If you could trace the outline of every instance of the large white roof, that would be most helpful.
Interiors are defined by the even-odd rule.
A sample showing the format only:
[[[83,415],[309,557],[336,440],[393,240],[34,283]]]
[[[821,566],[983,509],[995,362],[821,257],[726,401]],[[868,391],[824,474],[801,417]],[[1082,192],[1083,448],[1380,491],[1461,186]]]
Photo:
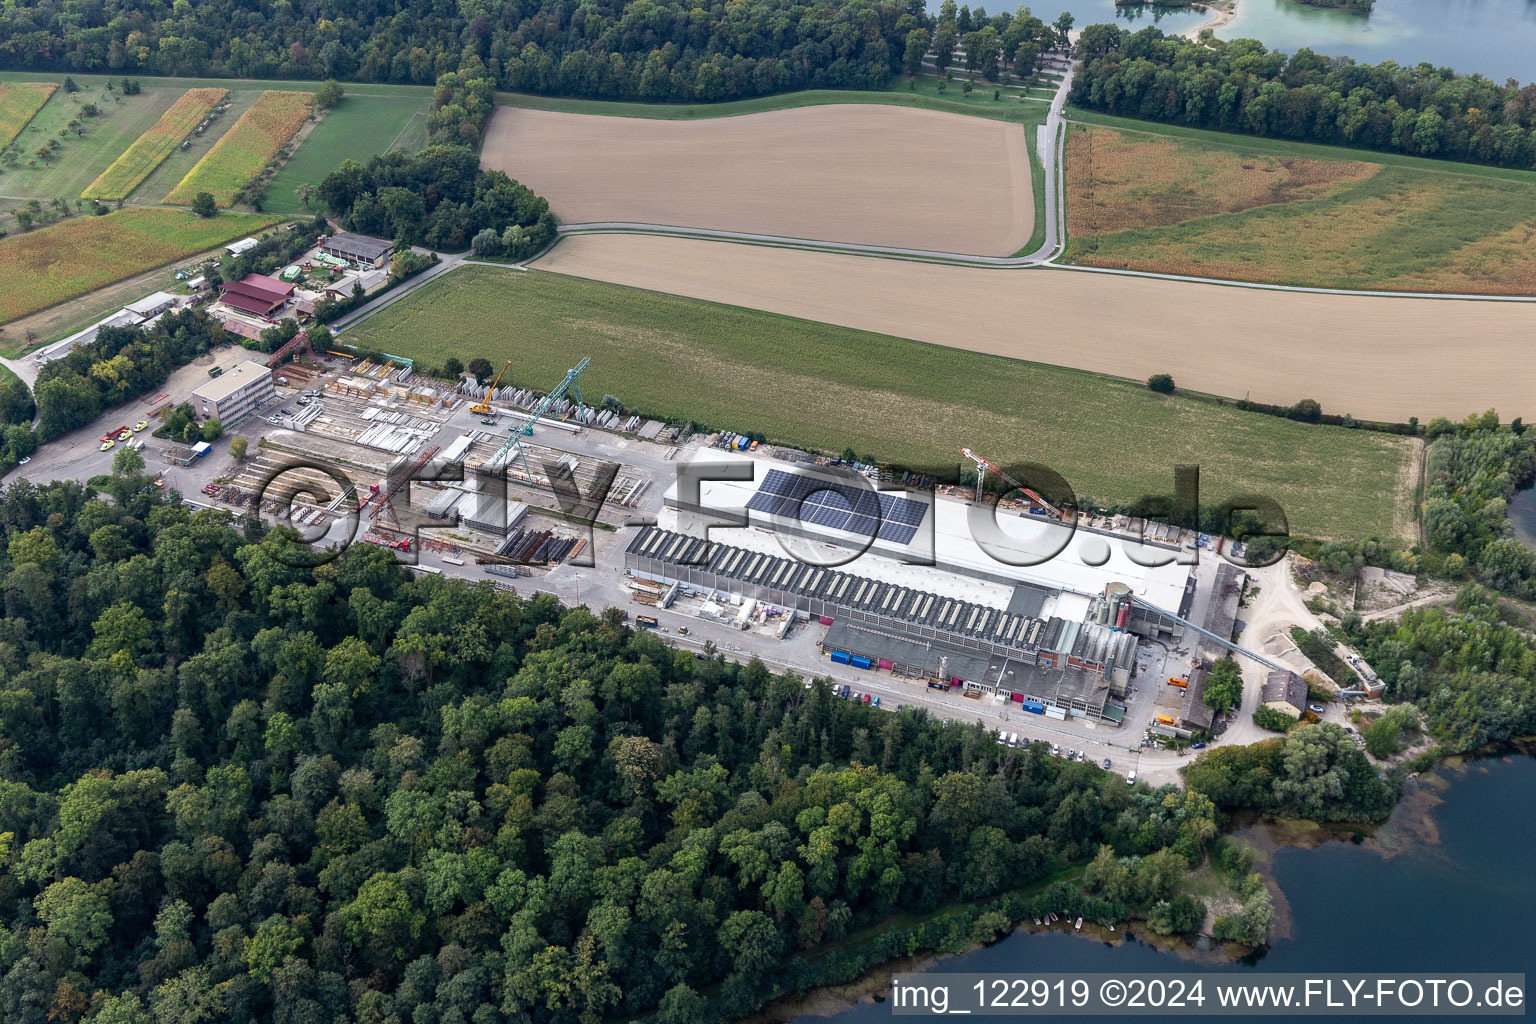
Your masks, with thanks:
[[[699,488],[703,507],[725,511],[746,511],[753,525],[767,530],[781,524],[865,550],[856,560],[840,568],[865,575],[878,575],[882,561],[935,563],[938,575],[963,574],[973,579],[968,586],[984,582],[975,578],[979,573],[1001,589],[1003,581],[1029,583],[1048,590],[1088,596],[1099,594],[1111,583],[1123,583],[1145,602],[1177,612],[1192,566],[1177,564],[1178,551],[1165,545],[1145,544],[1136,539],[1067,526],[1044,517],[1001,511],[994,518],[991,510],[939,495],[902,492],[930,506],[911,543],[897,544],[802,523],[770,517],[747,508],[747,503],[772,468],[836,481],[836,471],[710,449],[696,453],[693,463],[749,464],[754,468],[752,481],[704,481]],[[723,543],[750,547],[754,529],[714,529],[709,537]],[[676,508],[678,487],[674,481],[665,494],[666,504]],[[991,605],[992,601],[972,593],[967,599]],[[778,547],[777,541],[759,534],[763,541]],[[930,581],[926,588],[940,590]]]

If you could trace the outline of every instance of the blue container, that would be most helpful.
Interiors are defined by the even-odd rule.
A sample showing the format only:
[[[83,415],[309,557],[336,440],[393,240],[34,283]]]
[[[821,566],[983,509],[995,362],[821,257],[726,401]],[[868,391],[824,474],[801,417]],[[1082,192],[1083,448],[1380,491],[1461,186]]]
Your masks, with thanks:
[[[1035,714],[1044,714],[1044,704],[1032,701],[1023,701],[1020,706],[1026,711]]]
[[[860,669],[867,670],[872,668],[872,663],[871,659],[861,656],[853,656],[850,660],[853,667]]]
[[[850,654],[847,652],[833,650],[830,655],[832,663],[843,664],[850,664]]]

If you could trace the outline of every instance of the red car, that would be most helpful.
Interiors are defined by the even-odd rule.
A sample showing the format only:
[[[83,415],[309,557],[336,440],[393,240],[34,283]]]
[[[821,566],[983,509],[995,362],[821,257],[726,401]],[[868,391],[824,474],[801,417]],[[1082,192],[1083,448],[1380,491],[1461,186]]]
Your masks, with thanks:
[[[862,700],[865,703],[869,703],[871,699],[871,695],[867,693],[863,695]]]

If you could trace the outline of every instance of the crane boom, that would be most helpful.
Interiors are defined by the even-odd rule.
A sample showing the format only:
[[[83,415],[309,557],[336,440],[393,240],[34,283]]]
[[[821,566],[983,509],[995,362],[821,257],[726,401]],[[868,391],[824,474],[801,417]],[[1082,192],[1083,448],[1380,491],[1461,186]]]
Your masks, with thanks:
[[[470,407],[472,412],[480,414],[488,414],[491,410],[490,402],[502,376],[510,365],[510,358],[504,364],[480,403]]]
[[[512,427],[508,438],[485,465],[498,468],[505,464],[515,450],[523,462],[525,474],[531,483],[532,476],[522,449],[522,437],[532,435],[534,425],[561,397],[574,388],[579,402],[580,398],[580,376],[590,363],[590,357],[583,357],[576,366],[568,370],[563,380],[540,401],[537,406]]]
[[[961,453],[977,465],[977,480],[976,495],[979,500],[984,491],[985,474],[990,471],[1015,489],[1023,493],[1035,504],[1049,512],[1058,519],[1062,518],[1062,511],[1033,490],[1019,482],[1000,468],[969,448],[963,447]]]

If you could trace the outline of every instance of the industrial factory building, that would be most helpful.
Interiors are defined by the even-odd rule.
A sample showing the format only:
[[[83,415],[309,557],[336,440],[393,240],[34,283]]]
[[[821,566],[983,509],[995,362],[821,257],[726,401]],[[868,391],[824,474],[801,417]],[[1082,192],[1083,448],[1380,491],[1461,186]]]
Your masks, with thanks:
[[[829,624],[821,650],[834,663],[890,671],[975,695],[1002,696],[1038,713],[1119,722],[1140,635],[1177,637],[1182,626],[1157,610],[1187,611],[1193,587],[1190,566],[1179,564],[1179,549],[1066,526],[1026,514],[998,513],[993,530],[974,520],[991,512],[949,498],[898,489],[877,490],[813,466],[770,463],[712,452],[703,458],[753,466],[751,480],[701,482],[696,500],[686,500],[676,484],[665,495],[666,508],[676,513],[679,532],[654,526],[640,531],[626,551],[626,569],[638,578],[749,598]],[[705,541],[695,528],[727,511],[746,512],[749,528],[712,530]]]

